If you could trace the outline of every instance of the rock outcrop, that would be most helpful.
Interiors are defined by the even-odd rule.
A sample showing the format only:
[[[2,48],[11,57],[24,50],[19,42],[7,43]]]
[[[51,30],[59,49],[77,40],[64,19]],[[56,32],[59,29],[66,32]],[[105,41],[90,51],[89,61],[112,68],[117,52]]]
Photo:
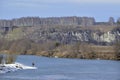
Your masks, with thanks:
[[[31,17],[24,17],[16,19],[8,20],[0,20],[0,38],[4,37],[5,38],[13,39],[14,40],[19,39],[25,37],[32,40],[36,42],[41,42],[45,41],[50,40],[58,42],[67,44],[72,43],[79,42],[79,41],[91,43],[98,44],[112,44],[116,40],[116,36],[120,36],[120,31],[119,29],[107,31],[108,32],[103,32],[99,30],[86,29],[83,28],[87,27],[93,26],[97,24],[97,25],[101,25],[101,24],[108,27],[109,26],[113,26],[117,23],[115,23],[113,18],[111,16],[108,22],[96,22],[94,18],[92,17],[78,17],[72,16],[74,17],[51,17],[47,18]],[[4,31],[5,33],[5,35],[1,35],[3,34]],[[119,18],[118,21],[119,22],[120,22]],[[82,28],[80,27],[84,27]],[[8,34],[7,32],[8,30]]]
[[[28,66],[18,63],[13,63],[15,64],[0,64],[0,74],[11,72],[17,71],[18,70],[31,69],[38,69],[36,67],[32,67]]]
[[[26,37],[36,42],[43,42],[49,40],[50,40],[66,44],[78,42],[84,42],[97,44],[102,45],[106,45],[111,44],[115,42],[117,36],[120,36],[120,31],[119,29],[106,32],[97,31],[87,30],[83,30],[77,29],[73,30],[75,29],[69,30],[61,30],[53,29],[55,30],[50,29],[46,31],[47,30],[39,29],[37,30],[36,30],[31,34],[30,34]]]

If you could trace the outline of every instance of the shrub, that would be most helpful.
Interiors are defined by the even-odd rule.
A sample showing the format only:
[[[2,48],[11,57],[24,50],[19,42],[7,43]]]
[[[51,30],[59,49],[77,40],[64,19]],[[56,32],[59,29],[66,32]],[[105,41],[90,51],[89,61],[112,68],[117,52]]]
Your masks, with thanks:
[[[6,64],[10,64],[15,62],[17,58],[17,55],[13,54],[8,54],[6,57]]]
[[[0,57],[0,64],[7,63],[5,64],[10,64],[15,62],[17,58],[17,55],[13,54],[1,54]]]
[[[0,64],[2,64],[3,60],[3,55],[0,55]]]

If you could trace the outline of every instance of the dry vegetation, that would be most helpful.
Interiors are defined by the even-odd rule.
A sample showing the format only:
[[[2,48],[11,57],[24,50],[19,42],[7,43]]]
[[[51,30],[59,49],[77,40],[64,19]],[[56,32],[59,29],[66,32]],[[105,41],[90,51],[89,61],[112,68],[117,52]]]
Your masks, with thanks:
[[[24,39],[19,39],[21,40],[11,41],[5,41],[5,39],[3,44],[2,41],[0,47],[1,53],[5,53],[9,54],[11,55],[9,58],[8,57],[8,62],[6,63],[9,63],[14,62],[16,58],[16,57],[14,56],[19,54],[23,54],[25,55],[27,54],[31,55],[35,55],[51,57],[73,58],[90,59],[98,59],[96,58],[103,59],[116,59],[116,55],[114,50],[114,46],[98,46],[91,44],[83,43],[81,42],[73,44],[61,44],[57,42],[52,41],[48,41],[44,43],[37,43],[30,40]],[[13,55],[10,54],[14,54],[13,53],[16,55]]]
[[[102,32],[107,32],[112,30],[117,26],[113,26],[107,25],[108,26],[104,25],[93,25],[95,26],[82,27],[80,28],[84,30],[86,29],[96,31],[94,30],[98,30]]]
[[[6,61],[8,61],[5,63],[11,63],[15,61],[16,57],[16,55],[22,54],[25,55],[27,54],[32,55],[37,55],[51,57],[56,57],[73,58],[90,59],[98,59],[96,58],[103,59],[114,59],[114,60],[118,58],[119,57],[120,57],[119,53],[120,48],[119,47],[120,45],[110,46],[104,46],[89,44],[81,42],[76,43],[72,44],[63,44],[55,41],[51,41],[49,40],[45,42],[36,42],[31,40],[24,37],[21,38],[16,40],[7,40],[3,38],[4,39],[0,39],[0,53],[2,53],[3,55],[3,53],[11,55],[11,56],[8,57]],[[92,26],[90,27],[81,27],[81,29],[88,29],[95,30],[99,30],[104,32],[112,30],[115,26],[96,26],[92,27]],[[27,31],[26,30],[26,34],[29,34],[33,28],[34,27],[30,27],[32,28]],[[20,33],[25,32],[24,29],[17,29]],[[67,29],[69,32],[69,28],[67,26],[60,30],[62,30]],[[18,33],[14,31],[10,34],[20,35],[15,33]],[[60,26],[59,25],[57,29],[59,30]],[[3,57],[0,57],[0,59],[1,58]],[[71,28],[70,30],[72,30]],[[12,37],[14,37],[13,35]],[[1,62],[1,59],[0,60]]]
[[[2,53],[4,54],[0,54],[0,64],[10,64],[15,62],[17,58],[17,55],[15,54],[6,54]]]

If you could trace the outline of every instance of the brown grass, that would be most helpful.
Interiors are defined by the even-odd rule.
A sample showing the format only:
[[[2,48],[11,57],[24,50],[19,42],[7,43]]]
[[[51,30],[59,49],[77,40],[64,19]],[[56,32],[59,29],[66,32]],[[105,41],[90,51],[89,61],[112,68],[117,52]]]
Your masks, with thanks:
[[[84,29],[95,30],[100,30],[102,32],[106,32],[111,30],[115,28],[117,26],[113,26],[103,25],[96,25],[94,26],[82,27],[80,28],[84,30]]]
[[[92,46],[91,46],[93,51],[98,52],[114,52],[114,46],[100,46],[94,45]]]

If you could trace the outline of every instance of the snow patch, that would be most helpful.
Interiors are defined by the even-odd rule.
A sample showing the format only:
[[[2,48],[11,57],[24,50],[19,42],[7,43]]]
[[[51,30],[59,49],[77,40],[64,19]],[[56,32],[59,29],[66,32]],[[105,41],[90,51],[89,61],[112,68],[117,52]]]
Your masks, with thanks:
[[[27,66],[20,63],[16,63],[12,64],[0,64],[0,73],[15,72],[14,71],[28,69],[38,69],[35,67]]]

